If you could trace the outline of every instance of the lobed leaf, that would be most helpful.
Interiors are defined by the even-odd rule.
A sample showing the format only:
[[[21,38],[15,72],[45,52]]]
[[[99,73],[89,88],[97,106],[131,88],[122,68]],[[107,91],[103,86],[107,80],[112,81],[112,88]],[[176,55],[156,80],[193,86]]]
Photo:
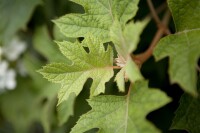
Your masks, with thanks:
[[[80,92],[84,84],[88,78],[92,78],[93,80],[90,93],[92,97],[93,96],[94,96],[104,92],[105,90],[105,82],[108,82],[113,75],[113,71],[112,67],[113,61],[113,56],[112,49],[109,45],[106,51],[104,47],[98,39],[91,37],[89,38],[85,38],[83,42],[81,43],[77,42],[73,43],[69,42],[57,42],[59,46],[61,51],[68,59],[72,61],[72,64],[58,63],[53,63],[46,66],[41,70],[39,71],[44,77],[53,82],[62,84],[61,85],[61,89],[58,95],[59,100],[58,103],[59,104],[64,101],[68,99],[69,95],[74,92],[77,96]],[[85,46],[87,45],[89,49],[89,53],[87,53],[83,47],[84,46]]]
[[[99,132],[104,133],[109,133],[113,132],[118,133],[155,133],[160,131],[148,121],[145,118],[148,113],[164,105],[170,101],[170,97],[169,99],[164,93],[159,90],[155,89],[150,89],[148,88],[148,84],[145,80],[140,82],[136,82],[131,90],[130,94],[126,96],[101,96],[93,97],[92,99],[88,100],[89,103],[92,108],[92,110],[85,114],[81,116],[77,123],[72,129],[71,133],[82,133],[89,130],[90,129],[95,128],[99,128]],[[159,100],[156,98],[159,97]]]
[[[63,34],[67,36],[68,37],[76,37],[74,38],[81,37],[86,37],[87,34],[90,33],[99,38],[104,42],[110,41],[109,33],[110,29],[111,26],[115,19],[118,20],[123,26],[130,19],[134,17],[138,8],[137,5],[139,1],[140,0],[122,0],[124,1],[118,0],[71,0],[83,6],[85,10],[85,14],[68,14],[54,21],[57,26],[59,27]]]
[[[175,2],[173,0],[169,0],[169,5],[172,11],[172,13],[176,25],[177,33],[173,35],[170,35],[160,40],[160,41],[154,51],[154,55],[157,60],[159,60],[165,57],[169,56],[169,72],[170,78],[172,83],[177,83],[187,92],[194,96],[197,96],[196,84],[197,78],[197,73],[196,68],[198,60],[200,56],[200,44],[199,46],[200,38],[199,39],[200,31],[200,25],[199,21],[200,19],[200,15],[196,15],[200,13],[199,5],[200,7],[200,2],[198,1],[179,0]]]
[[[117,51],[119,55],[123,57],[126,61],[130,53],[132,53],[137,48],[137,44],[138,44],[140,39],[140,35],[142,32],[144,28],[145,28],[149,21],[149,19],[145,19],[142,21],[138,21],[135,23],[131,22],[126,25],[125,25],[124,29],[120,24],[120,22],[116,20],[113,24],[110,30],[110,35],[111,39],[114,44]]]

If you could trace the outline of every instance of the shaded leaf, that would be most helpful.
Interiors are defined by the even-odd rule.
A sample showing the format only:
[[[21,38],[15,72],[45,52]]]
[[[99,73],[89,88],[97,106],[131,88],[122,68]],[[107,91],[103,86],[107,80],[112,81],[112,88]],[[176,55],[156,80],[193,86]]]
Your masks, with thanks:
[[[175,119],[174,117],[173,122],[171,128],[171,129],[175,129],[186,130],[191,133],[199,133],[200,129],[200,117],[198,117],[200,113],[200,97],[196,98],[193,97],[187,94],[185,94],[181,97],[180,104],[180,105],[176,112]],[[200,95],[200,79],[199,77],[198,86],[198,91]]]
[[[74,113],[74,111],[72,107],[74,106],[74,104],[76,96],[75,94],[71,93],[68,99],[64,101],[57,107],[58,115],[58,121],[59,125],[63,125],[68,119],[70,115],[71,117]]]
[[[0,3],[0,34],[0,39],[3,43],[7,43],[11,37],[12,36],[20,29],[23,28],[25,28],[26,24],[30,18],[33,11],[36,6],[42,2],[39,0],[1,0]]]
[[[172,83],[177,83],[187,92],[195,96],[197,95],[196,87],[197,75],[196,69],[198,58],[199,60],[200,54],[200,44],[199,46],[200,38],[199,39],[200,31],[200,25],[199,21],[200,19],[200,15],[196,15],[200,12],[199,6],[200,2],[198,1],[179,0],[175,2],[173,0],[169,0],[169,5],[172,11],[172,14],[174,18],[176,26],[178,32],[174,35],[170,35],[160,40],[160,41],[154,51],[154,55],[157,60],[159,60],[165,57],[169,56],[169,71],[170,79]]]
[[[177,1],[172,0],[168,0],[168,4],[170,9],[171,10],[175,25],[178,32],[181,31],[195,29],[199,29],[200,27],[200,20],[199,22],[200,16],[199,17],[200,12],[200,8],[199,10],[200,5],[200,1],[196,0],[193,1],[189,0],[175,0]]]
[[[34,46],[34,48],[44,56],[47,57],[45,58],[52,62],[57,62],[62,61],[69,62],[71,61],[69,61],[60,53],[58,48],[57,46],[50,37],[47,31],[47,28],[44,26],[42,26],[37,28],[34,34],[33,40]]]

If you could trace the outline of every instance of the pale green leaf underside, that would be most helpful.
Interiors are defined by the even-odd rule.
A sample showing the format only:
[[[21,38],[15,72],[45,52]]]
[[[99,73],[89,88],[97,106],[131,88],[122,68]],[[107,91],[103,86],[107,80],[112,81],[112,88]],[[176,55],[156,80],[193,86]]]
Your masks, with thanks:
[[[135,82],[134,86],[131,91],[130,96],[101,96],[93,97],[92,99],[88,100],[89,103],[92,108],[92,110],[88,112],[88,113],[81,116],[77,123],[73,128],[71,132],[72,133],[82,133],[90,129],[95,128],[99,128],[101,133],[155,133],[160,131],[154,127],[150,122],[145,119],[146,115],[152,111],[164,105],[170,101],[170,99],[162,92],[156,89],[150,89],[148,88],[148,84],[145,80],[140,82]],[[159,97],[159,99],[156,98]]]
[[[135,82],[138,80],[140,80],[144,79],[141,73],[140,72],[139,68],[138,67],[135,63],[131,58],[128,58],[125,68],[125,71],[127,76],[133,84]]]
[[[57,83],[61,83],[61,89],[59,92],[58,97],[59,99],[58,104],[59,104],[65,100],[67,100],[70,94],[74,92],[77,96],[80,92],[84,84],[88,78],[92,78],[93,80],[90,93],[91,93],[91,96],[97,95],[104,92],[105,88],[105,82],[108,82],[113,75],[113,71],[112,67],[113,61],[113,56],[112,49],[109,45],[106,51],[102,43],[101,45],[99,40],[92,37],[90,38],[85,38],[83,42],[81,44],[77,42],[75,44],[70,42],[58,42],[61,51],[66,57],[72,61],[71,65],[63,63],[53,63],[46,66],[43,69],[39,71],[44,77],[53,82]],[[87,45],[89,49],[89,53],[88,53],[84,50],[83,46],[85,46]]]
[[[116,75],[115,80],[119,89],[119,91],[124,92],[125,90],[125,68],[122,68]]]
[[[126,25],[125,25],[124,29],[120,24],[119,21],[115,20],[110,30],[110,36],[112,41],[115,45],[115,47],[119,55],[123,57],[126,61],[128,57],[130,53],[131,53],[136,49],[140,39],[140,34],[141,34],[143,30],[146,26],[149,21],[149,19],[144,19],[146,20],[135,22],[136,23],[131,22]]]
[[[115,18],[116,19],[123,25],[130,19],[135,15],[138,8],[137,5],[139,1],[140,0],[122,0],[124,1],[118,0],[72,0],[75,2],[83,6],[85,10],[85,14],[68,14],[54,21],[63,33],[65,35],[68,37],[85,37],[89,33],[93,34],[94,36],[100,38],[103,42],[110,41],[109,36],[109,30]]]
[[[176,115],[174,119],[173,118],[173,123],[171,127],[171,129],[177,129],[186,130],[190,132],[191,133],[199,133],[200,129],[200,117],[198,117],[200,113],[200,97],[196,98],[193,97],[187,94],[185,94],[181,97],[180,104],[180,105],[176,112]],[[198,91],[200,94],[200,78],[199,76],[198,85]]]
[[[19,29],[24,28],[26,24],[30,18],[33,11],[36,6],[41,3],[41,0],[0,0],[0,37],[0,41],[1,41],[6,44],[10,39]]]
[[[193,95],[197,95],[196,89],[196,85],[197,77],[196,68],[198,59],[200,56],[200,46],[199,44],[200,40],[199,36],[200,34],[200,30],[191,30],[193,31],[188,31],[173,35],[170,35],[160,40],[160,41],[157,47],[155,48],[154,55],[157,59],[161,59],[167,56],[169,56],[170,57],[169,62],[169,71],[171,82],[176,83],[177,83],[187,92]]]

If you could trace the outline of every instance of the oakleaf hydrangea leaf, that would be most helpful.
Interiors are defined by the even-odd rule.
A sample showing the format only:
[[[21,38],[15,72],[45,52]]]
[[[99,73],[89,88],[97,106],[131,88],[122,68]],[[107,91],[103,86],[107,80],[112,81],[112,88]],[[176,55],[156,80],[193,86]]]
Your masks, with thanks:
[[[160,41],[155,49],[154,53],[155,59],[159,60],[165,57],[169,56],[169,72],[170,78],[172,83],[177,83],[187,92],[193,95],[193,96],[197,95],[196,87],[197,75],[196,68],[198,60],[200,56],[200,44],[199,46],[200,39],[199,34],[200,36],[200,22],[199,24],[200,17],[199,12],[200,14],[200,8],[199,10],[200,3],[199,1],[179,0],[175,1],[171,0],[169,0],[169,5],[172,11],[172,14],[174,18],[176,26],[177,31],[180,31],[173,35],[170,35],[160,40]]]
[[[41,0],[1,0],[0,3],[0,34],[0,41],[4,42],[2,43],[7,43],[9,40],[19,29],[24,28],[26,24],[30,18],[33,11],[36,6],[41,3]]]
[[[134,83],[134,82],[138,80],[142,80],[143,78],[142,74],[141,74],[139,69],[135,62],[131,59],[133,58],[129,58],[127,61],[125,68],[125,72],[127,73],[125,73],[130,80],[130,81]]]
[[[124,85],[123,87],[125,81],[124,80],[125,78],[129,78],[132,82],[135,82],[137,80],[143,79],[143,78],[137,65],[133,61],[130,56],[131,53],[135,50],[140,39],[140,35],[145,27],[149,21],[149,19],[144,19],[146,20],[136,22],[136,23],[131,22],[124,26],[126,27],[123,29],[118,20],[117,22],[116,20],[111,28],[110,34],[112,42],[113,42],[117,51],[119,55],[118,58],[124,62],[122,62],[123,64],[119,67],[126,67],[117,74],[115,79],[119,88],[120,91],[124,91]],[[122,63],[118,62],[117,65],[119,65]]]
[[[141,34],[143,30],[146,26],[149,21],[149,19],[146,19],[142,21],[138,21],[134,23],[132,22],[128,23],[124,28],[120,25],[119,21],[115,20],[110,30],[110,35],[111,39],[114,44],[117,51],[119,55],[123,57],[126,61],[128,57],[130,53],[131,53],[136,49],[140,39],[140,34]]]
[[[85,114],[81,116],[76,125],[72,129],[71,133],[82,133],[90,129],[95,128],[99,128],[99,132],[104,133],[114,133],[112,132],[119,133],[155,133],[160,131],[145,118],[147,114],[156,109],[164,105],[170,101],[166,94],[156,89],[149,89],[147,81],[142,81],[140,82],[135,82],[133,88],[131,88],[131,92],[126,96],[101,96],[93,97],[92,99],[88,100],[89,104],[92,108],[92,110]],[[159,99],[156,98],[159,97]]]
[[[199,10],[200,5],[200,1],[198,0],[175,0],[168,0],[168,4],[172,13],[172,14],[176,28],[177,31],[181,31],[195,29],[199,29],[200,27],[200,20],[199,22],[200,16],[199,17],[200,12],[200,8]]]
[[[180,105],[176,112],[176,115],[173,121],[173,123],[171,127],[171,129],[177,129],[186,130],[190,132],[191,133],[199,133],[200,129],[200,117],[198,117],[200,113],[200,97],[196,98],[193,97],[185,93],[181,98],[180,103]],[[198,87],[198,91],[200,95],[200,78],[199,76]]]
[[[116,75],[115,80],[119,89],[119,91],[124,92],[125,90],[125,68],[122,68]]]
[[[112,67],[113,61],[113,56],[112,49],[109,45],[106,51],[104,47],[97,38],[89,37],[91,38],[85,38],[83,42],[81,43],[80,44],[77,40],[75,43],[67,42],[57,42],[59,46],[61,51],[68,59],[72,61],[72,64],[58,63],[53,63],[46,66],[41,70],[39,71],[44,77],[53,82],[62,84],[61,85],[61,89],[58,95],[59,100],[58,103],[59,104],[65,100],[67,100],[69,96],[71,93],[75,93],[77,96],[80,92],[84,84],[88,78],[92,78],[93,80],[90,93],[91,93],[91,96],[97,95],[104,92],[105,88],[105,82],[108,82],[113,75],[113,71]],[[88,46],[89,50],[89,53],[87,53],[83,46]]]
[[[71,0],[83,6],[85,10],[85,14],[68,14],[54,21],[63,33],[65,35],[68,37],[84,37],[89,33],[93,34],[96,37],[101,38],[103,42],[110,41],[109,36],[109,30],[112,24],[115,19],[118,20],[123,26],[130,19],[135,16],[136,12],[138,8],[137,5],[139,1],[140,0],[88,0]]]

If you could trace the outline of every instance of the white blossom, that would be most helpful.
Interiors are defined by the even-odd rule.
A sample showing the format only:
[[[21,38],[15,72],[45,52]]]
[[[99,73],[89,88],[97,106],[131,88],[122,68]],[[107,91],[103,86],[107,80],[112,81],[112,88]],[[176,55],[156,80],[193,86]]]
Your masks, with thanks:
[[[15,81],[16,74],[14,70],[13,69],[9,69],[8,66],[8,62],[4,61],[1,61],[0,64],[0,91],[5,90],[3,89],[8,89],[12,90],[13,89],[16,87],[16,79]]]
[[[19,37],[15,37],[10,41],[11,42],[3,46],[2,51],[4,56],[10,61],[14,61],[18,59],[20,55],[20,54],[24,52],[26,48],[26,42],[22,41]]]

